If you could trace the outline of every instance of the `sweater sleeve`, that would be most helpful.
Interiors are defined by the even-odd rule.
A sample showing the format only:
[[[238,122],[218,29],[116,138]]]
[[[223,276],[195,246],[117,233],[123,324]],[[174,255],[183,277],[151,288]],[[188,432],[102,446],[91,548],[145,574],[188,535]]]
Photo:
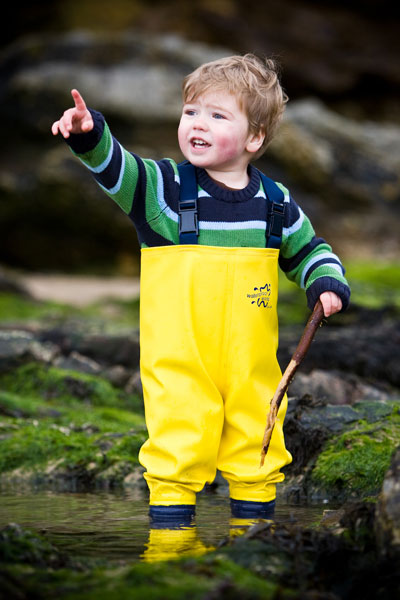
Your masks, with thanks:
[[[78,134],[71,134],[66,141],[72,151],[90,171],[99,185],[121,208],[125,213],[129,214],[132,208],[134,194],[138,183],[139,175],[137,162],[131,153],[126,151],[112,135],[102,114],[89,108],[93,118],[94,126],[90,133]]]
[[[132,220],[137,230],[141,244],[160,244],[177,243],[174,219],[168,218],[168,208],[165,197],[176,196],[179,181],[176,163],[170,159],[156,160],[142,158],[126,150],[112,134],[102,114],[89,108],[93,118],[94,124],[92,131],[82,134],[72,134],[66,140],[72,151],[91,172],[98,184],[107,195],[111,197]]]
[[[310,221],[299,206],[295,202],[292,197],[287,194],[288,201],[286,206],[281,251],[280,252],[279,265],[289,279],[305,289],[308,305],[311,311],[322,292],[333,291],[341,298],[343,306],[342,311],[348,307],[350,296],[350,289],[347,281],[344,276],[345,270],[338,256],[332,252],[331,246],[323,239],[316,236]]]

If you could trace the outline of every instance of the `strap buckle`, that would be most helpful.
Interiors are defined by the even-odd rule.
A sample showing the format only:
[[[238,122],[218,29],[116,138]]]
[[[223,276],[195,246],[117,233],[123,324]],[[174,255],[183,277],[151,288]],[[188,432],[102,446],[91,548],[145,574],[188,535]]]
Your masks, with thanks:
[[[194,233],[198,235],[199,231],[198,224],[197,203],[197,199],[192,199],[190,200],[181,200],[179,203],[179,207],[178,211],[179,217],[179,234]]]
[[[270,212],[269,219],[267,235],[268,237],[272,236],[276,236],[280,237],[282,234],[283,225],[284,221],[284,205],[276,202],[272,201],[272,207]]]

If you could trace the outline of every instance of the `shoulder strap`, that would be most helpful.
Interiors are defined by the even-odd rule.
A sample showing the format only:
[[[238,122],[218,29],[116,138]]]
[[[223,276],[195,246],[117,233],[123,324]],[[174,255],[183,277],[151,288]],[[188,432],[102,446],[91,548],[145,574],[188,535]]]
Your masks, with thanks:
[[[267,199],[268,207],[266,230],[266,247],[279,249],[282,241],[282,234],[284,219],[284,193],[274,181],[266,176],[260,171],[259,172]]]
[[[197,195],[198,194],[195,167],[187,161],[178,164],[178,168],[180,180],[180,194],[178,210],[179,228],[179,238],[180,244],[197,244],[199,231],[198,228]],[[279,249],[282,241],[282,233],[284,218],[284,193],[275,182],[260,171],[259,172],[263,186],[266,195],[268,206],[266,233],[266,247]]]
[[[195,167],[187,161],[177,165],[180,179],[180,194],[178,210],[179,230],[179,240],[180,244],[197,244],[198,240],[198,226],[197,197],[198,193]]]

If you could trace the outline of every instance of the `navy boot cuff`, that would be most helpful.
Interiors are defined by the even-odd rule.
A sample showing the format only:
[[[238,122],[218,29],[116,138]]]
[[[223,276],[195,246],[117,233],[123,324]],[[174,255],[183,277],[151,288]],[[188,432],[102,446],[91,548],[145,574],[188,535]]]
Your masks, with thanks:
[[[193,525],[195,514],[195,505],[149,505],[149,514],[151,521],[151,527],[156,528],[169,528],[188,527]]]
[[[230,498],[232,516],[238,518],[255,518],[272,519],[274,515],[275,505],[275,500],[268,502],[258,502],[237,500]]]

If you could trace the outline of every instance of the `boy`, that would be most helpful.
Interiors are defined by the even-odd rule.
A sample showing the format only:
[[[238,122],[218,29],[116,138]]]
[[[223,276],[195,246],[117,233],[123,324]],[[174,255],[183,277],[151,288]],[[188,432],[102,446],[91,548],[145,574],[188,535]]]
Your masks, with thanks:
[[[315,237],[311,224],[283,186],[266,179],[249,163],[263,153],[277,129],[287,99],[280,85],[274,63],[249,54],[224,58],[201,66],[183,80],[183,109],[178,131],[180,150],[189,163],[190,179],[196,178],[195,197],[185,204],[178,204],[183,173],[172,160],[152,161],[129,153],[112,137],[102,115],[87,108],[77,89],[72,91],[75,105],[51,126],[55,136],[59,131],[103,188],[133,220],[141,245],[141,372],[149,438],[138,455],[150,490],[150,515],[154,523],[176,519],[189,522],[195,514],[196,493],[214,479],[217,467],[228,481],[233,517],[271,517],[278,483],[285,477],[279,470],[292,459],[285,447],[282,426],[288,401],[282,403],[264,467],[259,470],[258,461],[268,405],[281,376],[276,357],[278,330],[276,311],[278,263],[288,277],[305,288],[310,309],[320,297],[326,317],[346,308],[350,293],[341,264],[324,240]],[[275,226],[269,237],[271,221],[283,215],[282,236]],[[277,192],[283,197],[280,207],[269,202]],[[271,217],[269,206],[275,206],[275,212]]]

